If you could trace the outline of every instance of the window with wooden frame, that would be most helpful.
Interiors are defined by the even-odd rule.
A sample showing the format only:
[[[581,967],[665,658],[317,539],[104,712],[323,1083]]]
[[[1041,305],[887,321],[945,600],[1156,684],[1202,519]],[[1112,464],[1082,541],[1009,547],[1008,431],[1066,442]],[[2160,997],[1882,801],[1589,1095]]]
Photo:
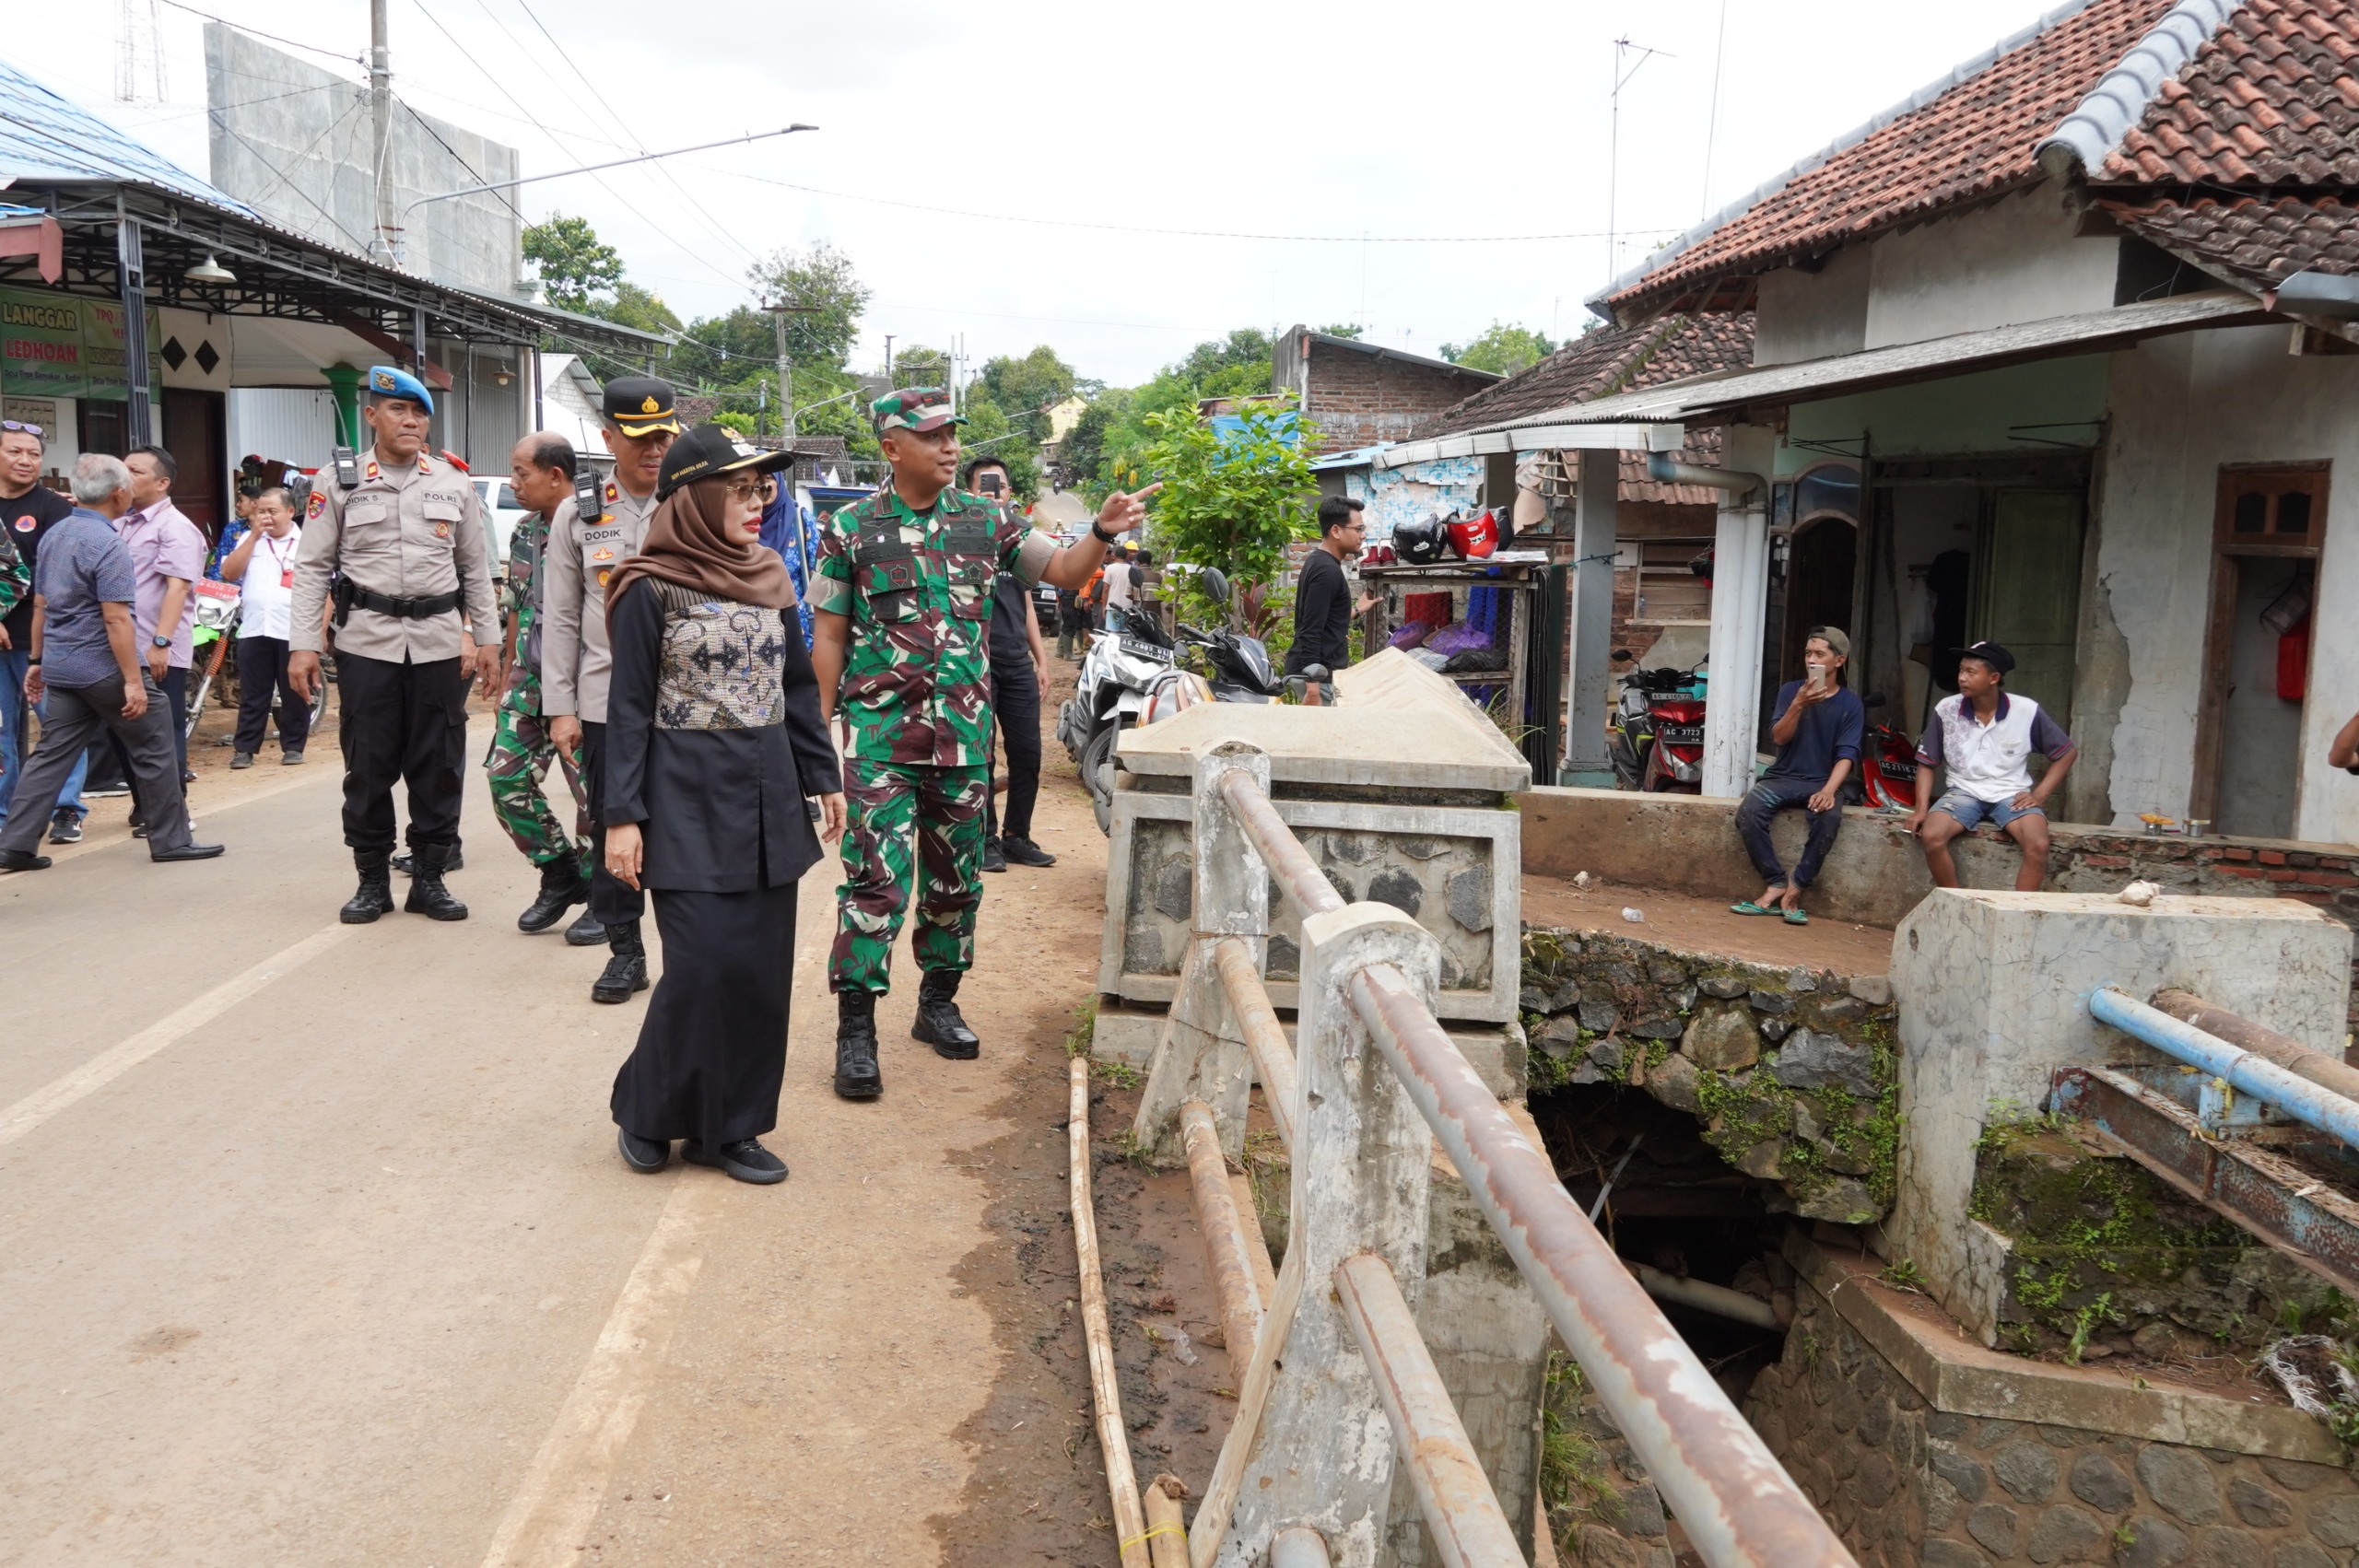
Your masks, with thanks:
[[[2313,553],[2322,544],[2329,465],[2321,463],[2224,468],[2220,471],[2214,545],[2223,552],[2243,555]]]

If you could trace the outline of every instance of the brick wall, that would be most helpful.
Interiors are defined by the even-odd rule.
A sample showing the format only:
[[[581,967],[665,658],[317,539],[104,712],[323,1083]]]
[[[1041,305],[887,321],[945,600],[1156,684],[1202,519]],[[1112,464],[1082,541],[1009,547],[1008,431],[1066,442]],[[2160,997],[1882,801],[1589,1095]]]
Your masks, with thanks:
[[[1316,344],[1309,360],[1308,414],[1320,429],[1320,452],[1348,450],[1382,441],[1408,440],[1414,427],[1485,384],[1470,376],[1377,357],[1353,350]]]

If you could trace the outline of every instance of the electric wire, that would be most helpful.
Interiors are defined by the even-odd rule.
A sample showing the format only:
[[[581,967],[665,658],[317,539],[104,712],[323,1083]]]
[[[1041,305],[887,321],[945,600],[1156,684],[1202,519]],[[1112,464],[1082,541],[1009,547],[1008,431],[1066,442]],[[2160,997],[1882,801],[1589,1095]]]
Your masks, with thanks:
[[[338,60],[366,65],[365,57],[294,41],[236,22],[184,3],[184,0],[162,0],[163,4],[176,9],[271,41]]]

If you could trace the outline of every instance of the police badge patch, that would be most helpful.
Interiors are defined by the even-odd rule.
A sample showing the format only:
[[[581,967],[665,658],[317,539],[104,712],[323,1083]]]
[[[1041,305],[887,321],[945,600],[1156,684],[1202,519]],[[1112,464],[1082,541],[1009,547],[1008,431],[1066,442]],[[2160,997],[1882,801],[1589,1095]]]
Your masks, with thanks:
[[[438,521],[434,527],[434,534],[439,539],[446,539],[450,537],[450,524],[446,521]]]
[[[314,490],[310,496],[306,509],[306,521],[314,521],[324,515],[327,505],[325,495],[321,491]]]

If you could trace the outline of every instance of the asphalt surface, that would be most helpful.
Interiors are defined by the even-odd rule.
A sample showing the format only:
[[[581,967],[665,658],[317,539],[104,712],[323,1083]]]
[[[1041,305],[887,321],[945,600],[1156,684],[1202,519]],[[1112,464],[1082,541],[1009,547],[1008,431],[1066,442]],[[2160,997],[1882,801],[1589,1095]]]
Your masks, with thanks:
[[[944,1560],[929,1516],[955,1507],[976,1456],[953,1432],[980,1410],[1005,1359],[990,1308],[951,1277],[989,1239],[971,1152],[998,1136],[1024,1034],[1086,991],[1094,942],[1104,850],[1085,810],[1050,790],[1039,837],[1068,858],[1056,871],[989,879],[982,967],[964,1001],[987,1043],[980,1062],[945,1063],[906,1037],[914,984],[904,942],[896,993],[879,1011],[887,1094],[854,1106],[829,1093],[833,1017],[821,973],[838,871],[827,861],[804,881],[793,1036],[775,1147],[793,1168],[783,1187],[750,1188],[704,1168],[635,1176],[616,1157],[606,1094],[646,1004],[596,1007],[586,993],[604,954],[514,930],[535,876],[497,831],[477,770],[470,769],[464,828],[469,866],[451,880],[475,918],[453,925],[398,913],[362,929],[334,924],[352,881],[337,823],[339,773],[331,732],[304,768],[207,773],[193,795],[201,837],[229,846],[220,860],[158,867],[126,833],[122,801],[100,802],[88,838],[45,871],[0,878],[0,1564],[927,1563]],[[1023,909],[1035,899],[1067,911],[1051,965]]]

